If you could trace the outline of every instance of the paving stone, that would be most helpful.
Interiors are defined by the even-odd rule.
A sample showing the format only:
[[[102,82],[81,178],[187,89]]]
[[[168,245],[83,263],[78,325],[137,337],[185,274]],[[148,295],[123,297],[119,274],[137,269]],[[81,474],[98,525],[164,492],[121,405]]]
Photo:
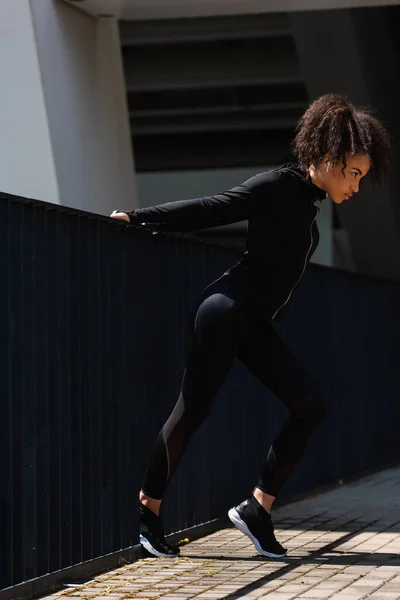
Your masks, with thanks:
[[[110,595],[99,596],[95,596],[94,600],[123,600],[123,597],[120,595],[114,595],[110,594]]]
[[[250,541],[234,528],[225,529],[181,547],[182,556],[174,559],[158,558],[145,558],[97,577],[94,582],[82,588],[63,590],[42,600],[90,600],[127,600],[132,597],[141,600],[216,600],[229,598],[229,600],[257,600],[264,598],[271,600],[313,599],[326,598],[330,600],[400,600],[400,499],[400,468],[394,468],[319,495],[273,511],[276,536],[289,548],[289,555],[282,560],[272,560],[258,555]]]

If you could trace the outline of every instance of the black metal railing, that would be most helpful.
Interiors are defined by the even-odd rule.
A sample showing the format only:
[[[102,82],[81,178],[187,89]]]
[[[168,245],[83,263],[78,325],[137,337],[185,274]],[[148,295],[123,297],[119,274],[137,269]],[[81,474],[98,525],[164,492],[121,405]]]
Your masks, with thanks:
[[[1,426],[1,516],[0,589],[137,544],[137,496],[149,452],[158,431],[176,401],[185,358],[189,314],[194,301],[202,288],[237,259],[235,251],[176,236],[154,235],[103,218],[6,195],[0,198],[1,313],[0,354],[2,393],[0,402]],[[312,441],[306,455],[284,490],[286,497],[399,459],[400,381],[398,374],[400,339],[400,285],[311,266],[284,323],[277,327],[314,374],[325,393],[330,409],[329,416]],[[286,412],[276,399],[246,372],[240,364],[235,364],[206,424],[198,431],[166,495],[165,518],[169,533],[217,518],[252,489],[265,453]]]

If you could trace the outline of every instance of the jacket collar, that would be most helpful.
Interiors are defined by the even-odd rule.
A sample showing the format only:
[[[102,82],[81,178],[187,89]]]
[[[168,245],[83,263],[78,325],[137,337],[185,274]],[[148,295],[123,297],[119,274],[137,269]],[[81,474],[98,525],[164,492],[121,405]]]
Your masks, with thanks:
[[[306,181],[310,188],[313,192],[313,198],[312,202],[319,201],[321,201],[327,198],[327,192],[323,190],[317,186],[312,182],[311,177],[307,171],[304,167],[300,167]]]

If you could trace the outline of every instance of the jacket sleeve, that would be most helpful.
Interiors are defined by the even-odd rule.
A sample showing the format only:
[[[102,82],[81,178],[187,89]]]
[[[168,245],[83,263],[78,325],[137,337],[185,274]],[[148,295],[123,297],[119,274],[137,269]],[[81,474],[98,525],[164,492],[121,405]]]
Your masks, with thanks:
[[[128,213],[131,223],[137,226],[149,226],[159,231],[186,232],[230,224],[246,220],[258,210],[262,209],[272,195],[275,195],[279,184],[279,172],[268,172],[256,175],[245,182],[230,190],[212,196],[166,203],[146,208],[135,209]]]

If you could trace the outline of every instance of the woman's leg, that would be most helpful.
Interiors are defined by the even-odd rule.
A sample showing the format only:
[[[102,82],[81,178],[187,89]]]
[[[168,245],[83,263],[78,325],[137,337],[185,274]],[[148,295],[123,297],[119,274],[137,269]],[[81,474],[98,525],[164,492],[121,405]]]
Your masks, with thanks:
[[[211,409],[212,403],[228,373],[244,336],[245,326],[245,313],[240,300],[231,293],[219,291],[208,295],[200,304],[194,322],[190,349],[180,394],[175,408],[158,435],[150,460],[140,496],[141,505],[145,505],[156,514],[165,491],[191,437],[208,415]],[[157,546],[157,539],[152,535],[152,547]],[[154,519],[141,507],[141,517],[145,511],[154,524]],[[224,290],[223,286],[219,286],[219,290]],[[153,554],[152,549],[145,545]]]
[[[302,364],[292,351],[280,337],[271,324],[262,325],[250,326],[239,352],[239,357],[252,373],[280,399],[290,411],[289,417],[269,449],[256,489],[273,498],[276,497],[290,474],[301,458],[312,435],[319,424],[324,420],[326,413],[326,406],[310,375]]]
[[[271,507],[276,496],[299,461],[315,429],[325,416],[325,406],[309,375],[301,363],[279,336],[271,324],[257,324],[248,328],[244,341],[239,351],[239,357],[252,373],[284,402],[290,412],[289,417],[270,448],[263,467],[259,481],[251,497],[228,512],[233,523],[252,540],[256,548],[261,554],[272,557],[280,557],[286,554],[285,549],[276,541],[270,515]]]

